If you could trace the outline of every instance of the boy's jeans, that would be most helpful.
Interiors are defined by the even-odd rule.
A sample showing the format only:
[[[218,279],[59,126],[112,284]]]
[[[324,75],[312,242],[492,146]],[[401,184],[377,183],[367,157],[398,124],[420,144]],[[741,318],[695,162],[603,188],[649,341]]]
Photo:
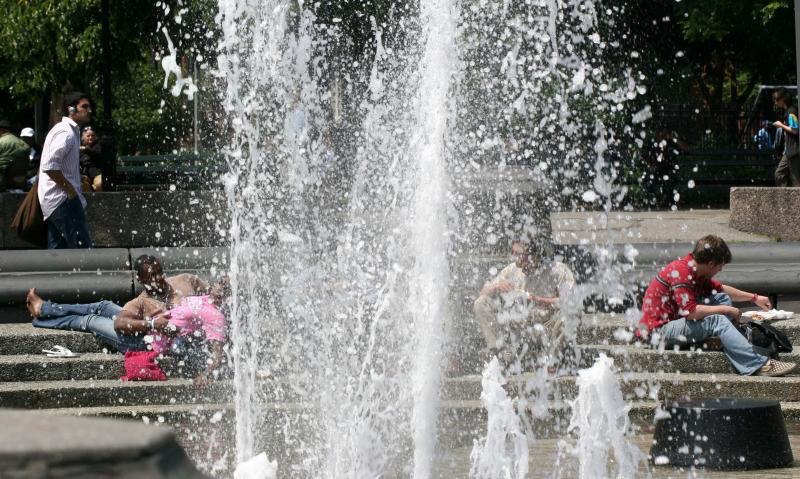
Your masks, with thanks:
[[[667,349],[679,345],[699,343],[712,336],[718,336],[723,344],[723,351],[733,366],[743,375],[750,375],[757,371],[767,362],[768,358],[755,352],[753,347],[725,315],[717,314],[704,317],[702,320],[689,320],[682,318],[671,321],[657,330]],[[697,304],[712,305],[732,305],[731,297],[724,293],[718,293]]]
[[[90,332],[107,344],[121,352],[146,350],[146,344],[142,337],[123,335],[116,332],[114,328],[114,317],[121,311],[121,307],[110,301],[101,301],[96,303],[82,304],[60,304],[49,301],[45,301],[41,308],[41,316],[32,320],[35,327],[86,332]]]

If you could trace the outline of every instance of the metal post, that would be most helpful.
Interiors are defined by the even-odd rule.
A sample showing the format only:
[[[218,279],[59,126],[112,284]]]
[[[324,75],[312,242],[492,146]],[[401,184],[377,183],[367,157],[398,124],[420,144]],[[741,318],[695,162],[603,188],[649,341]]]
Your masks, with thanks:
[[[115,141],[112,114],[111,68],[110,25],[110,15],[109,0],[101,0],[101,7],[102,82],[103,120],[103,128],[100,138],[106,171],[104,171],[104,189],[108,190],[116,188],[116,145]]]
[[[796,94],[797,94],[798,104],[800,104],[800,0],[794,0],[794,18],[795,34],[796,56],[796,83],[798,87]]]
[[[197,90],[194,94],[193,103],[194,110],[193,115],[194,137],[194,155],[197,156],[199,149],[199,124],[198,119],[200,86],[199,77],[199,69],[196,57],[193,62],[194,66],[194,71],[193,73],[195,85],[197,85]]]

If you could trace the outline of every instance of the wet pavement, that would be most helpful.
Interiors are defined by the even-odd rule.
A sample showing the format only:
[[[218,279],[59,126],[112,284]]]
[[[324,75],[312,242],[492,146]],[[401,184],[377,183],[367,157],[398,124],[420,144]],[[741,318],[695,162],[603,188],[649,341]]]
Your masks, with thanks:
[[[728,471],[680,468],[665,466],[652,467],[645,463],[641,464],[637,478],[670,479],[704,478],[715,479],[732,478],[767,479],[800,478],[800,435],[790,433],[790,441],[796,464],[789,468],[741,471]],[[575,457],[562,454],[560,474],[555,476],[553,471],[559,452],[559,439],[544,439],[535,441],[530,449],[528,478],[533,479],[559,477],[563,479],[578,478],[578,462]],[[452,479],[469,478],[471,446],[442,452],[436,463],[433,476],[438,479]],[[634,443],[646,454],[649,450],[652,436],[648,433],[635,436]],[[605,477],[616,477],[615,470],[612,465]]]

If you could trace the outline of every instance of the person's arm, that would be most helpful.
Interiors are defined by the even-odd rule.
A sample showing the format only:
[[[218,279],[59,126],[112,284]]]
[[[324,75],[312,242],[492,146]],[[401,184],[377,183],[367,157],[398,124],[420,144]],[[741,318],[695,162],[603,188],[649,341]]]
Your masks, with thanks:
[[[547,306],[558,307],[559,298],[558,296],[552,297],[543,297],[539,296],[529,293],[528,296],[529,301],[535,302],[543,305]]]
[[[222,363],[224,355],[223,352],[223,342],[214,340],[208,340],[211,348],[211,358],[206,369],[197,375],[194,380],[194,384],[199,387],[206,387],[210,382],[214,372]]]
[[[60,187],[65,190],[69,199],[73,199],[77,196],[77,192],[69,181],[65,177],[62,171],[58,170],[46,170],[45,173]]]
[[[671,288],[670,293],[679,309],[679,316],[684,317],[689,320],[696,321],[702,320],[707,316],[717,314],[725,315],[734,320],[738,319],[740,315],[739,309],[732,306],[722,305],[716,305],[698,304],[694,287],[690,284],[681,279],[677,279],[677,283]],[[711,283],[716,285],[716,289],[718,290],[724,287],[718,283]]]
[[[145,334],[155,330],[165,334],[173,334],[179,331],[178,327],[169,323],[169,312],[159,311],[151,317],[144,317],[140,314],[129,310],[124,309],[117,314],[114,320],[114,329],[119,333],[125,335],[136,335]]]
[[[539,296],[529,292],[528,300],[546,306],[557,308],[559,307],[560,293],[561,291],[570,290],[575,286],[574,276],[569,268],[564,263],[556,262],[553,268],[557,268],[557,274],[558,278],[557,283],[559,295],[548,297]]]
[[[723,285],[722,290],[731,297],[732,300],[736,302],[751,302],[765,311],[769,311],[772,307],[771,303],[768,297],[740,290],[727,285]]]
[[[788,125],[780,121],[776,121],[772,124],[777,128],[781,128],[784,132],[794,135],[794,136],[798,136],[798,129],[797,125],[792,124],[793,120],[791,118],[789,119],[790,123]]]
[[[485,284],[480,293],[480,296],[494,297],[502,293],[508,293],[514,289],[513,283],[505,279],[499,279],[497,280],[493,280]]]
[[[732,306],[722,305],[696,305],[694,309],[690,314],[686,316],[687,319],[695,321],[701,320],[707,316],[717,314],[725,315],[735,320],[739,318],[741,313],[740,313],[739,309]]]

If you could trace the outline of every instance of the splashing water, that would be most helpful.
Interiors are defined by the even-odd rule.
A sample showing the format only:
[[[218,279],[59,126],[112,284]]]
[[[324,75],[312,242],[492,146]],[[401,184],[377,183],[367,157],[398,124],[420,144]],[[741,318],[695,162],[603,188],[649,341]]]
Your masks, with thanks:
[[[353,54],[340,19],[324,15],[327,3],[284,0],[219,0],[216,21],[221,33],[217,61],[220,95],[230,126],[224,151],[229,171],[223,179],[230,217],[232,350],[236,415],[236,456],[238,463],[264,450],[292,477],[430,477],[435,453],[444,357],[470,343],[476,331],[463,332],[464,299],[479,290],[487,272],[471,263],[473,257],[496,253],[513,238],[542,238],[550,233],[547,211],[560,199],[584,196],[612,208],[616,167],[604,157],[616,141],[605,125],[634,89],[627,76],[609,79],[599,59],[602,50],[594,2],[508,1],[455,2],[440,0],[393,3],[385,19],[367,15],[371,35],[366,53]],[[582,296],[619,284],[606,272],[592,288],[588,286],[562,307],[567,336],[574,337]],[[499,372],[484,371],[484,387],[496,391],[486,404],[501,415],[495,423],[509,429],[514,409],[501,398]],[[528,439],[514,432],[515,456],[507,465],[508,477],[524,477]],[[546,416],[550,383],[536,380],[537,417]],[[505,435],[490,431],[483,444],[484,451],[505,449]],[[476,452],[475,475],[496,469],[488,454]],[[599,118],[577,121],[590,106]]]
[[[488,415],[486,436],[480,440],[476,440],[470,456],[471,463],[470,476],[477,479],[524,479],[528,472],[528,438],[523,429],[512,400],[508,396],[503,386],[507,383],[503,377],[498,359],[495,358],[485,366],[482,377],[482,386],[481,401]]]
[[[635,477],[640,463],[646,459],[645,454],[627,439],[631,426],[628,414],[630,407],[624,400],[615,371],[613,359],[609,358],[604,354],[600,354],[592,367],[580,371],[577,379],[578,395],[572,403],[572,414],[569,429],[579,436],[573,451],[579,460],[579,478],[615,477],[620,478]],[[608,474],[608,451],[612,451],[616,466],[616,473]]]

